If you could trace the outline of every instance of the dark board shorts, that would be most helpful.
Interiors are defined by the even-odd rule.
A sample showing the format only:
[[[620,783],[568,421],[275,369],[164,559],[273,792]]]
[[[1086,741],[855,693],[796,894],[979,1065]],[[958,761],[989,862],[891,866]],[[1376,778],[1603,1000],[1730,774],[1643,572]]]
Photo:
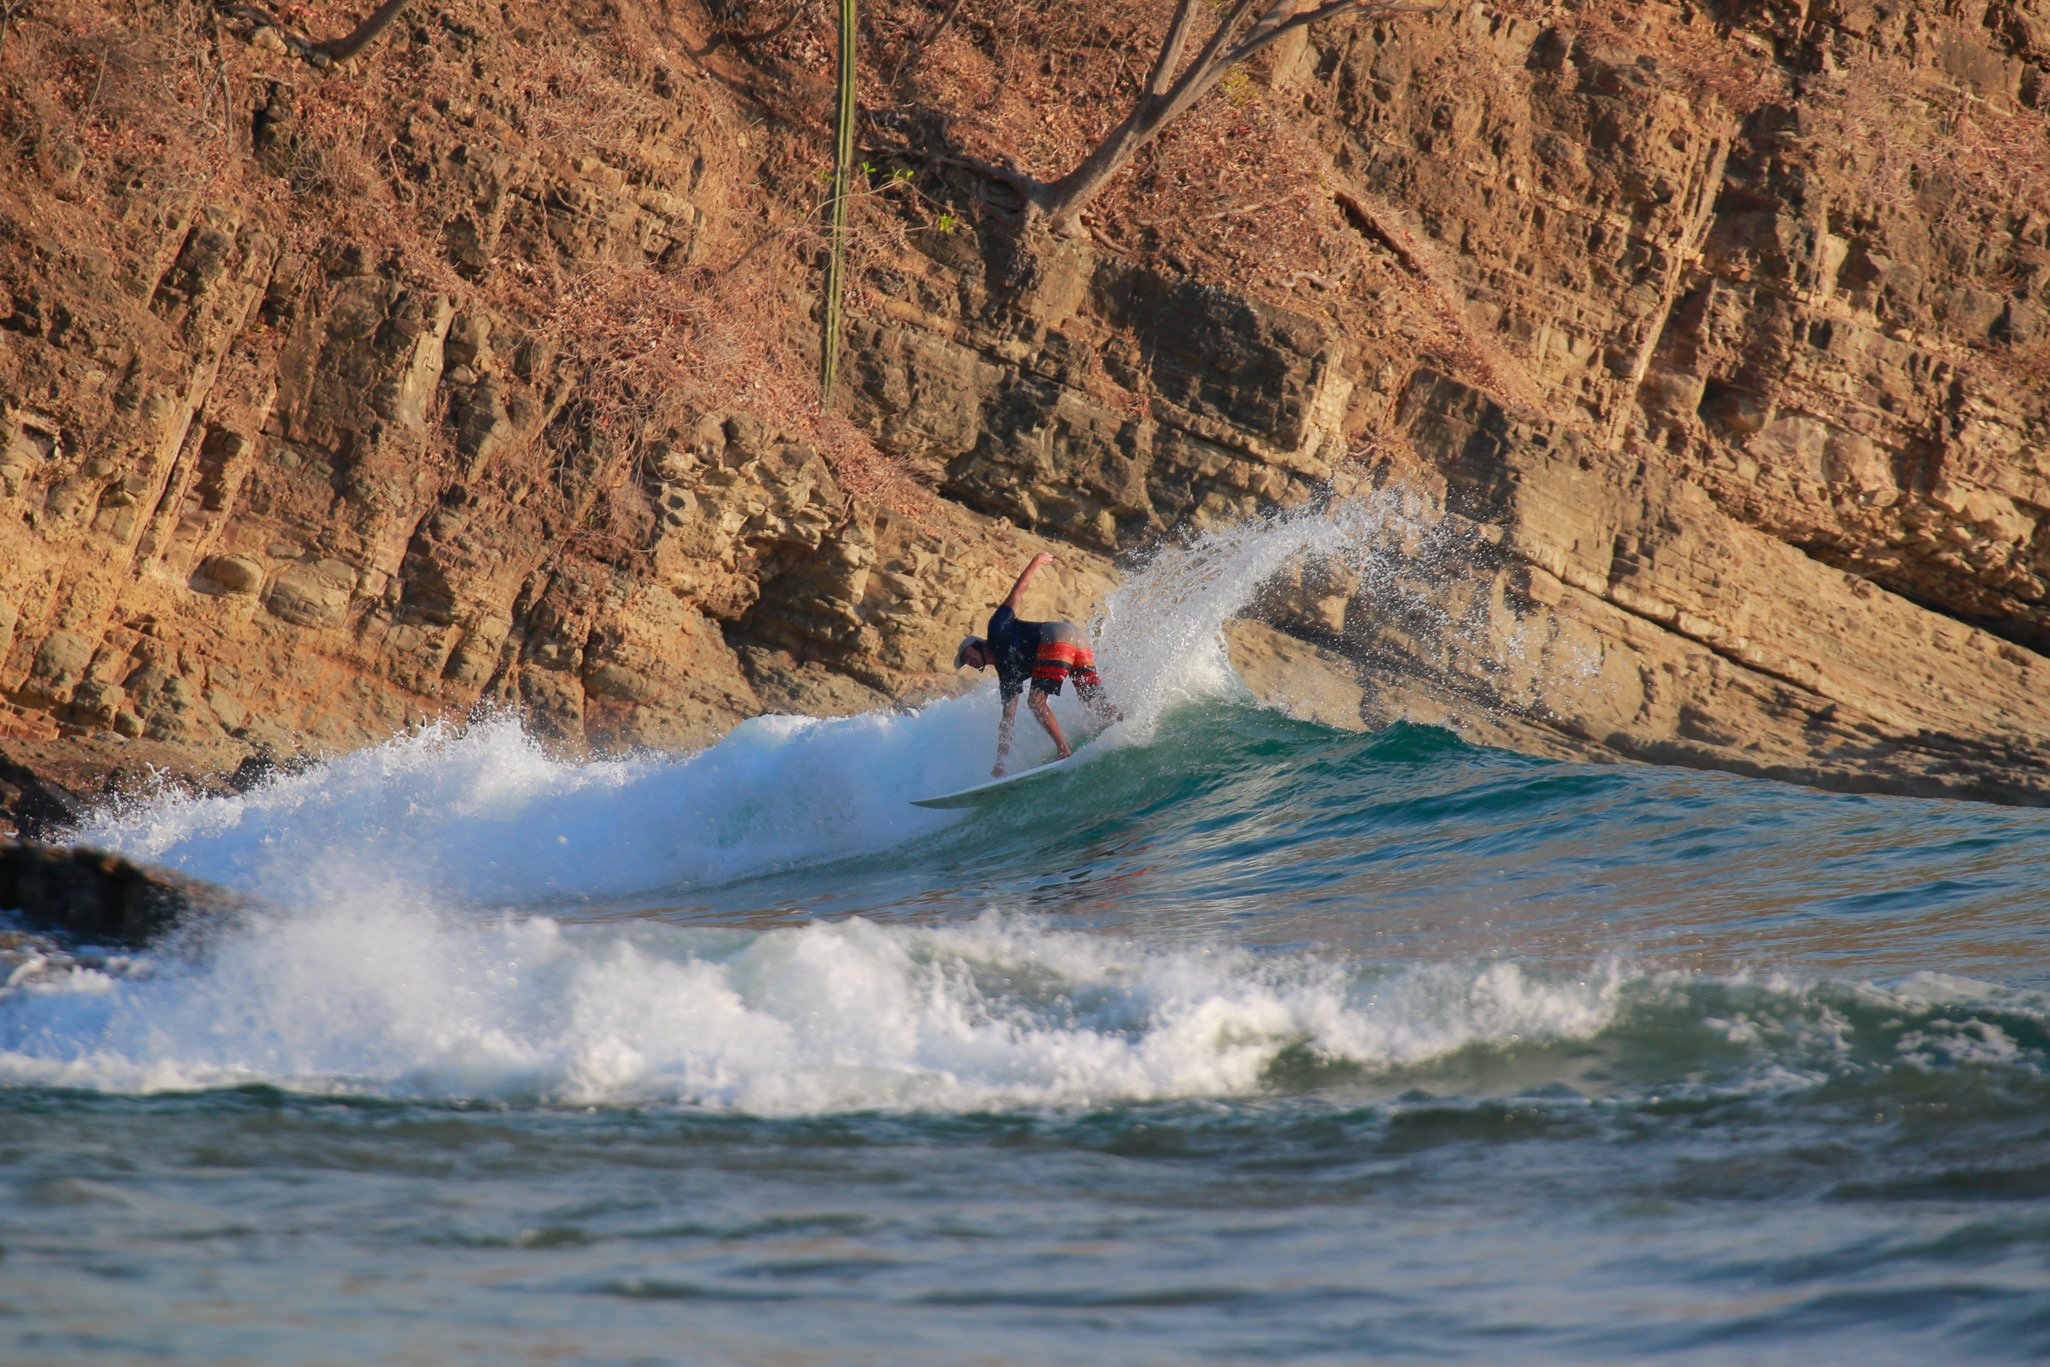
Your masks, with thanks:
[[[1072,679],[1080,696],[1085,696],[1100,686],[1092,651],[1081,632],[1071,624],[1064,622],[1052,622],[1044,624],[1031,672],[1032,688],[1037,693],[1058,696],[1065,681]]]

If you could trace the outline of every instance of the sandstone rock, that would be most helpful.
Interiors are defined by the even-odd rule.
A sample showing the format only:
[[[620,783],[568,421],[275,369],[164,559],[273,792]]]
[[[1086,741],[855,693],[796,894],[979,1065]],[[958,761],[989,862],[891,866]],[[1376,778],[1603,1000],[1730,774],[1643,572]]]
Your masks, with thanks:
[[[512,628],[511,618],[485,615],[472,622],[449,657],[444,673],[451,680],[462,685],[482,685],[496,672],[504,644]]]
[[[322,560],[313,563],[288,566],[277,575],[265,600],[270,612],[288,622],[307,627],[325,627],[339,625],[344,619],[356,577],[354,568],[338,561]]]
[[[80,680],[93,655],[93,643],[71,632],[61,630],[50,633],[37,649],[24,691],[27,696],[52,702],[61,702],[69,698],[72,689]]]
[[[805,716],[834,717],[890,710],[894,701],[887,695],[816,663],[804,664],[787,652],[752,648],[740,652],[748,678],[767,711]]]
[[[1445,541],[1437,559],[1449,582],[1483,589],[1460,604],[1435,583],[1410,587],[1434,609],[1421,629],[1397,601],[1348,617],[1345,649],[1423,680],[1484,710],[1582,742],[1580,751],[1741,771],[1852,791],[1884,790],[2050,804],[2050,660],[1944,619],[1728,518],[1702,490],[1655,469],[1602,455],[1592,442],[1531,417],[1515,418],[1469,388],[1434,376],[1414,387],[1404,409],[1413,447],[1459,453],[1445,468],[1445,525],[1466,528],[1463,553]]]
[[[1304,34],[1277,63],[1263,114],[1297,141],[1309,205],[1217,200],[1244,253],[1015,241],[979,227],[877,233],[852,300],[846,409],[917,484],[910,498],[877,500],[818,452],[832,426],[789,432],[741,395],[706,413],[671,395],[591,390],[580,328],[665,348],[707,319],[534,315],[537,299],[602,299],[608,273],[746,258],[761,229],[743,195],[794,196],[791,173],[718,83],[591,115],[603,138],[513,106],[528,53],[498,30],[455,33],[471,77],[424,94],[401,81],[358,91],[380,161],[336,160],[310,96],[281,80],[242,81],[250,151],[195,205],[139,165],[136,186],[97,185],[65,91],[30,91],[53,124],[0,175],[0,730],[361,743],[484,701],[528,706],[567,745],[698,745],[767,706],[839,710],[948,692],[952,651],[1036,548],[1061,551],[1042,612],[1084,618],[1116,578],[1111,558],[1165,535],[1298,504],[1371,477],[1411,487],[1432,561],[1369,584],[1301,577],[1276,586],[1261,614],[1358,664],[1366,715],[1442,721],[1497,744],[1728,767],[1838,785],[2036,801],[2050,567],[2042,346],[2050,207],[1961,140],[1972,121],[2030,117],[2045,58],[2022,6],[1990,23],[1936,4],[1684,8],[1563,5],[1536,19],[1480,6]],[[807,263],[763,275],[749,346],[812,338]],[[1351,270],[1273,259],[1315,243],[1279,223],[1343,233]],[[406,205],[371,232],[338,197],[354,175]],[[645,434],[599,421],[618,404],[669,403]],[[100,31],[154,42],[159,14],[103,14]],[[208,140],[163,148],[165,168],[241,154]]]
[[[444,356],[448,367],[466,366],[474,371],[490,371],[492,358],[489,343],[492,327],[491,316],[478,312],[466,312],[454,316],[443,345]]]
[[[1064,247],[1040,257],[997,262],[1027,288],[991,290],[982,314],[930,319],[910,310],[865,336],[857,373],[859,410],[885,447],[942,475],[943,487],[970,505],[1107,554],[1131,547],[1193,517],[1197,525],[1301,501],[1332,471],[1325,454],[1343,443],[1336,430],[1354,381],[1345,373],[1345,341],[1325,321]],[[893,278],[913,293],[935,274],[935,262],[907,257],[894,263]],[[1117,376],[1106,375],[1105,355],[1120,357]]]
[[[1229,624],[1225,634],[1231,665],[1255,696],[1269,706],[1297,718],[1348,731],[1366,730],[1361,710],[1366,693],[1355,677],[1356,668],[1337,653],[1297,640],[1263,623],[1240,619]]]
[[[209,557],[200,566],[199,574],[222,592],[232,594],[255,594],[262,586],[266,571],[261,562],[249,556],[224,555]]]

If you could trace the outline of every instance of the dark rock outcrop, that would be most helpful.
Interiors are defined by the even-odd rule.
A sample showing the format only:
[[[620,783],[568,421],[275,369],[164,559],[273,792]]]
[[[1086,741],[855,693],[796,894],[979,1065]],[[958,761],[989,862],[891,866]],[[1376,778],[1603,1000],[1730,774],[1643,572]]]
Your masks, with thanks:
[[[0,841],[0,913],[10,913],[27,930],[56,937],[65,944],[140,949],[162,940],[176,931],[219,927],[238,915],[248,903],[219,887],[109,853],[89,849],[53,847],[24,842]]]

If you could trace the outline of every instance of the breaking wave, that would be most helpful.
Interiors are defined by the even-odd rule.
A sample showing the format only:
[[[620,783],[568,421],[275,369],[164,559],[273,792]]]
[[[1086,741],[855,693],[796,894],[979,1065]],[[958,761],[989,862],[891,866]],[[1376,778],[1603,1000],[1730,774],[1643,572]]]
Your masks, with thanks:
[[[431,728],[272,782],[243,796],[192,798],[174,794],[98,817],[77,833],[80,842],[119,850],[292,905],[316,906],[378,886],[390,897],[503,905],[549,899],[604,899],[652,889],[706,886],[881,850],[946,827],[960,818],[911,807],[910,799],[967,787],[988,774],[999,708],[993,682],[969,694],[911,711],[826,720],[778,716],[753,718],[698,755],[575,762],[552,757],[510,718]],[[1151,742],[1162,716],[1193,703],[1246,695],[1226,661],[1220,631],[1283,575],[1315,562],[1359,575],[1400,562],[1405,523],[1394,500],[1356,501],[1221,528],[1158,552],[1113,594],[1094,631],[1108,682],[1129,717],[1098,742],[1099,753]],[[1018,730],[1021,759],[1033,763],[1052,755],[1044,736],[1027,724]],[[1086,734],[1091,724],[1070,695],[1054,704],[1069,732]]]
[[[546,918],[470,923],[379,903],[262,922],[203,962],[145,962],[28,973],[0,999],[0,1081],[142,1093],[263,1083],[303,1092],[566,1105],[680,1104],[776,1115],[895,1109],[948,1112],[1243,1096],[1299,1085],[1513,1091],[1542,1087],[1563,1096],[1800,1091],[1989,1070],[2041,1097],[2050,1033],[2042,1000],[1964,980],[1925,975],[1890,986],[1631,974],[1611,963],[1577,975],[1545,975],[1511,963],[1364,967],[1312,956],[1147,947],[995,917],[945,929],[878,925],[860,919],[760,932],[718,932],[650,922],[568,926]]]

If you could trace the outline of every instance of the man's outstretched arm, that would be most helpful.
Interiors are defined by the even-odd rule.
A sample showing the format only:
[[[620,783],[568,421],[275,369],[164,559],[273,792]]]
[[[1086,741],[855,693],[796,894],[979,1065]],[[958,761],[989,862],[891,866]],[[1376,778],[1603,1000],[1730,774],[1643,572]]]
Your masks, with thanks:
[[[1014,730],[1018,698],[1015,694],[1003,700],[999,730],[996,763],[992,771],[992,778],[1002,778],[1005,771],[1005,761],[1011,747]]]
[[[1041,552],[1034,556],[1019,576],[1003,604],[1015,614],[1019,611],[1023,595],[1035,571],[1042,565],[1051,562],[1054,558],[1051,553]]]

